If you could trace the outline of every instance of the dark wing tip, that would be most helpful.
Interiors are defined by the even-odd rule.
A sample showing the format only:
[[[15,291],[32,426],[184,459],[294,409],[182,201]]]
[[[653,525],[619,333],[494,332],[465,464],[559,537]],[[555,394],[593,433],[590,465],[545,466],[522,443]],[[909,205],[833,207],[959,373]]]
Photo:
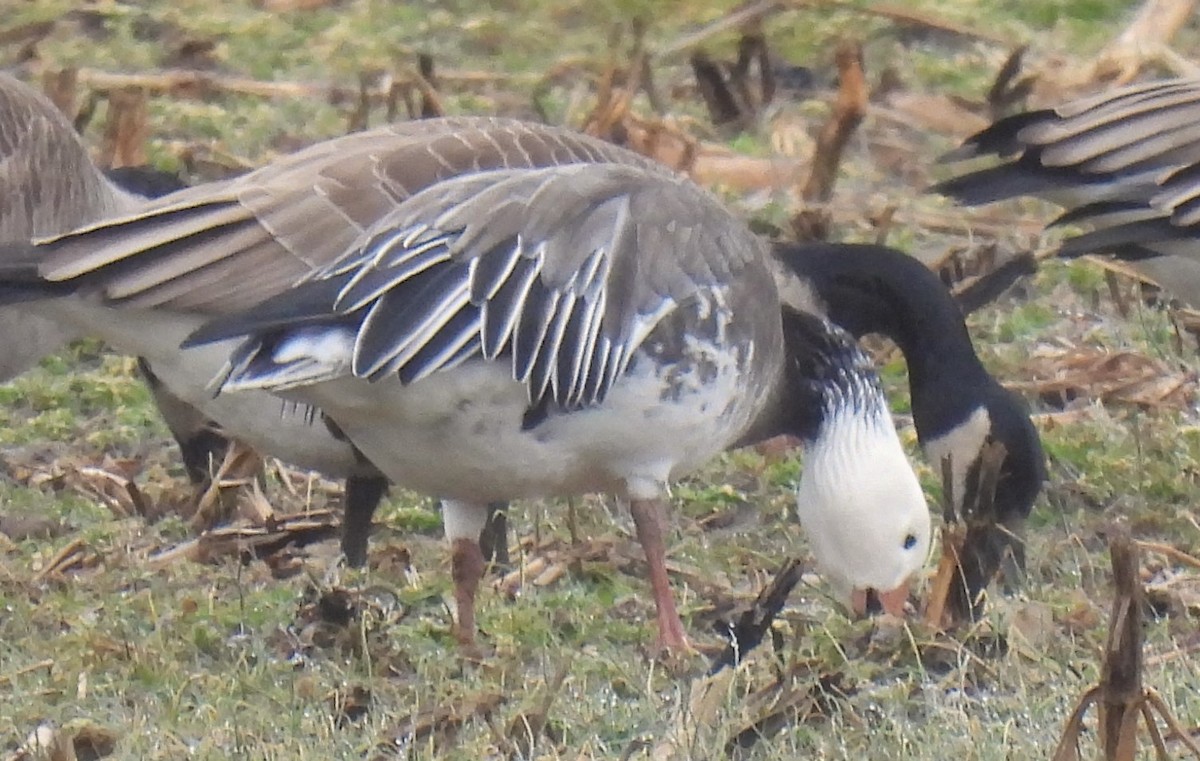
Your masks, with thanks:
[[[329,321],[337,318],[334,304],[345,283],[345,278],[333,278],[308,281],[268,299],[253,308],[230,315],[219,316],[207,322],[188,336],[180,348],[191,348],[223,340],[262,334],[271,331]]]
[[[1019,154],[1030,146],[1020,139],[1020,132],[1027,126],[1049,119],[1057,119],[1057,115],[1051,110],[1043,109],[1019,113],[1002,118],[967,138],[960,146],[945,153],[937,159],[937,163],[954,163],[988,155],[1006,158]]]
[[[103,170],[106,177],[123,190],[147,198],[157,198],[187,187],[186,183],[177,175],[151,166],[129,166]]]
[[[23,303],[69,294],[78,288],[78,283],[56,282],[48,281],[40,274],[39,263],[45,253],[32,242],[13,242],[0,244],[0,305]]]

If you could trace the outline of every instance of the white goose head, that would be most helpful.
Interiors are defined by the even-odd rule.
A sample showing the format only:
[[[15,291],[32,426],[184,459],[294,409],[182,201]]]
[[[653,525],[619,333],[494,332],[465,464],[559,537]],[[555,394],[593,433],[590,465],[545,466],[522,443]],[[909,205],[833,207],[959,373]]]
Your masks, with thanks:
[[[861,418],[844,414],[828,422],[822,437],[808,447],[804,471],[797,490],[797,510],[822,574],[843,594],[856,590],[874,589],[884,594],[902,588],[923,565],[929,553],[932,528],[925,498],[896,436],[890,417],[884,414],[870,426]]]
[[[885,399],[869,360],[850,335],[825,323],[828,332],[818,334],[811,326],[812,319],[785,312],[785,331],[792,345],[820,340],[825,344],[814,352],[797,355],[807,357],[805,366],[793,368],[799,377],[811,379],[803,382],[818,399],[809,406],[821,412],[803,427],[806,452],[803,472],[797,490],[797,511],[822,574],[844,596],[855,590],[876,590],[886,601],[888,594],[904,589],[910,577],[922,567],[929,553],[932,525],[926,500],[896,432]]]

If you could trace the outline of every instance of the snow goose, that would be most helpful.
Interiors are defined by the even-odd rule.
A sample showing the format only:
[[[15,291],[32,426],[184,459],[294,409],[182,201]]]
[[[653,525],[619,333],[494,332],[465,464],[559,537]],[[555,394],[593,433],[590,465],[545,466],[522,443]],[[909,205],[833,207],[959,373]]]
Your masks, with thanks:
[[[789,432],[807,444],[796,504],[821,566],[838,586],[893,590],[924,564],[931,536],[927,505],[900,443],[871,363],[848,334],[828,322],[802,277],[779,278],[765,245],[713,198],[689,181],[629,151],[561,128],[490,118],[453,118],[397,124],[324,142],[233,180],[182,191],[125,217],[5,256],[0,269],[0,297],[24,301],[151,359],[183,397],[198,404],[219,392],[207,412],[229,428],[256,392],[269,391],[322,410],[328,426],[399,485],[446,498],[445,530],[450,541],[460,642],[474,643],[474,599],[482,568],[479,540],[488,502],[607,491],[627,500],[648,562],[661,646],[686,648],[686,637],[669,589],[660,512],[670,482],[730,447]]]

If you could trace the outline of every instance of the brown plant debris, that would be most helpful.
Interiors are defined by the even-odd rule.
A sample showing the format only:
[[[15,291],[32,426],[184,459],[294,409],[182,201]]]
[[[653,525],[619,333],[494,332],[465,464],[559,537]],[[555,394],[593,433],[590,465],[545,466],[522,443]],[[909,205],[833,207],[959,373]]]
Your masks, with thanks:
[[[977,554],[977,545],[987,541],[988,534],[1005,530],[995,513],[995,492],[1006,451],[1002,443],[989,440],[982,452],[978,478],[968,480],[966,495],[954,494],[953,464],[949,456],[941,463],[943,487],[943,507],[945,523],[942,533],[942,552],[924,612],[924,620],[934,628],[949,629],[970,621],[979,601],[971,599],[966,586],[967,575],[962,566],[963,558]]]
[[[103,93],[129,87],[143,88],[148,94],[188,98],[202,98],[225,94],[242,95],[272,99],[293,98],[321,98],[333,102],[347,101],[357,96],[357,88],[334,83],[298,81],[269,81],[220,75],[208,71],[179,69],[134,73],[115,73],[82,67],[77,72],[78,83]],[[537,73],[517,74],[487,71],[441,69],[437,77],[442,84],[463,88],[482,87],[504,82],[518,83],[535,82],[541,77]],[[397,85],[415,85],[413,77],[398,71],[392,75]],[[382,103],[386,98],[386,92],[372,95]]]
[[[1147,63],[1159,63],[1180,76],[1196,76],[1200,69],[1170,49],[1169,44],[1175,35],[1193,16],[1197,0],[1145,0],[1130,22],[1097,56],[1088,70],[1090,82],[1105,82],[1109,86],[1117,86],[1132,81]]]
[[[690,689],[688,702],[679,712],[665,738],[654,745],[649,755],[655,761],[715,757],[709,746],[718,721],[735,729],[726,733],[730,738],[724,748],[724,756],[738,758],[739,753],[797,723],[819,721],[837,710],[844,720],[853,723],[862,722],[843,701],[856,691],[842,672],[818,673],[813,661],[801,660],[776,669],[770,678],[744,692],[733,684],[735,678],[748,672],[746,663],[694,680]],[[738,695],[735,716],[722,718],[720,713],[732,691]]]
[[[1049,56],[1042,62],[1031,82],[1031,100],[1040,105],[1057,104],[1095,92],[1099,89],[1116,87],[1131,82],[1151,67],[1166,72],[1165,76],[1200,78],[1200,67],[1170,47],[1174,37],[1193,18],[1197,0],[1143,0],[1137,11],[1128,15],[1130,23],[1119,31],[1089,62],[1063,56]]]
[[[220,64],[217,56],[218,46],[218,40],[210,37],[201,37],[188,35],[171,42],[169,51],[163,60],[164,64],[172,68],[191,69],[205,69],[212,70],[218,68]]]
[[[351,687],[332,691],[327,698],[327,702],[333,715],[335,726],[343,728],[363,717],[368,713],[371,703],[371,691],[359,684]]]
[[[104,468],[85,466],[75,471],[75,486],[77,490],[105,504],[114,515],[119,518],[138,516],[145,518],[151,517],[155,513],[133,479]]]
[[[857,42],[845,41],[838,46],[835,57],[840,85],[831,116],[820,131],[811,171],[801,190],[801,197],[807,202],[827,202],[831,197],[845,147],[851,136],[866,114],[869,97],[869,89],[863,69],[862,47]]]
[[[366,130],[370,125],[370,116],[373,105],[383,96],[388,113],[396,110],[394,103],[398,90],[393,86],[388,72],[376,69],[362,71],[358,72],[358,89],[354,107],[347,116],[346,132],[350,133]]]
[[[12,683],[16,679],[22,676],[38,671],[45,670],[48,676],[51,674],[55,666],[55,660],[46,659],[36,663],[30,664],[6,674],[0,674],[0,685],[7,685]]]
[[[954,294],[964,312],[968,314],[979,309],[998,298],[1023,276],[1036,272],[1038,260],[1032,251],[1019,251],[1004,255],[996,240],[980,244],[948,248],[942,257],[927,262],[928,267],[937,273],[942,281]]]
[[[997,119],[1004,115],[1011,109],[1020,105],[1032,90],[1036,77],[1029,75],[1021,76],[1023,62],[1027,46],[1019,46],[1013,50],[1000,68],[986,96],[986,102],[992,119]]]
[[[1137,756],[1139,719],[1144,722],[1159,761],[1169,758],[1164,738],[1156,722],[1155,714],[1171,729],[1171,737],[1184,745],[1196,758],[1200,759],[1200,747],[1187,730],[1181,727],[1160,695],[1152,688],[1145,687],[1142,678],[1143,656],[1143,588],[1139,576],[1140,561],[1138,547],[1124,528],[1110,528],[1109,546],[1113,571],[1114,597],[1100,683],[1084,693],[1068,720],[1051,761],[1080,761],[1079,741],[1086,712],[1093,704],[1097,705],[1099,737],[1104,761],[1133,761]]]
[[[62,535],[69,530],[65,524],[53,518],[43,515],[10,514],[0,513],[0,533],[16,543],[30,539],[51,539]]]
[[[106,455],[97,462],[63,453],[34,450],[30,452],[9,451],[4,465],[7,474],[14,482],[31,488],[56,492],[69,490],[102,504],[117,518],[141,517],[147,520],[155,520],[176,509],[180,501],[187,501],[187,497],[176,499],[177,493],[186,493],[181,489],[175,489],[173,481],[165,485],[150,478],[144,488],[133,481],[141,472],[144,463],[135,458],[119,458]],[[26,518],[11,515],[13,531],[18,535],[25,530],[37,531],[38,521],[28,522],[28,529],[24,529]],[[0,514],[0,533],[7,533],[4,516]],[[63,532],[60,526],[52,536]]]
[[[1037,268],[1037,261],[1031,252],[1025,252],[1012,257],[1000,265],[982,274],[967,276],[959,280],[952,290],[963,312],[969,314],[997,300],[1022,277],[1034,274]]]
[[[199,496],[190,522],[193,529],[198,531],[214,527],[225,520],[237,507],[240,488],[251,485],[262,471],[263,461],[259,454],[247,446],[232,439],[222,462],[210,480],[208,487]],[[264,510],[260,508],[255,511],[261,514]]]
[[[273,516],[260,525],[243,525],[229,526],[205,531],[199,536],[151,556],[148,560],[150,568],[165,568],[178,561],[210,562],[216,558],[229,555],[265,558],[292,546],[301,546],[334,538],[340,534],[340,516],[329,510],[316,510],[285,515]]]
[[[59,110],[74,122],[77,130],[81,127],[78,118],[80,111],[78,104],[78,70],[74,67],[67,67],[57,70],[46,70],[41,77],[41,86],[43,91]]]
[[[500,577],[493,583],[493,587],[502,594],[511,598],[516,597],[524,586],[545,587],[553,585],[570,573],[572,567],[578,567],[582,562],[620,564],[613,541],[608,539],[591,539],[577,543],[566,544],[556,541],[550,541],[536,547],[527,547],[527,557],[518,568]]]
[[[1193,618],[1200,615],[1200,578],[1193,574],[1173,573],[1161,573],[1146,585],[1145,590],[1147,601],[1156,610],[1163,614]],[[1200,648],[1200,643],[1195,644]]]
[[[1140,540],[1135,543],[1147,558],[1141,573],[1147,603],[1159,616],[1179,616],[1189,619],[1200,614],[1200,576],[1195,572],[1200,571],[1200,559],[1169,544],[1152,541]]]
[[[514,715],[508,723],[501,745],[505,748],[505,756],[512,761],[519,759],[529,758],[539,738],[552,732],[549,716],[554,702],[562,690],[570,671],[570,662],[562,664],[536,695],[533,700]],[[550,737],[552,742],[556,738]]]
[[[108,93],[108,109],[100,155],[98,161],[101,166],[116,168],[131,166],[144,166],[147,162],[145,144],[150,132],[148,117],[147,94],[142,88],[127,87],[113,90]]]
[[[257,4],[265,10],[273,12],[287,12],[316,10],[327,6],[340,4],[342,0],[258,0]]]
[[[785,564],[730,629],[730,643],[713,661],[708,674],[693,681],[687,703],[676,717],[666,737],[653,748],[650,755],[656,761],[693,757],[694,750],[705,747],[706,740],[718,720],[718,715],[730,693],[733,680],[746,672],[749,656],[762,650],[758,647],[782,609],[790,592],[801,579],[802,567],[798,560],[792,559]],[[809,681],[813,674],[809,663],[790,664],[766,684],[741,698],[737,730],[725,751],[729,754],[774,734],[789,723],[823,714],[826,706],[823,697],[841,692],[841,674],[821,676],[814,686]]]
[[[725,748],[726,756],[737,757],[736,751],[748,749],[758,742],[768,739],[788,726],[799,723],[816,721],[828,716],[835,710],[838,703],[853,694],[854,688],[848,684],[845,675],[838,671],[819,675],[814,683],[810,683],[811,669],[808,663],[800,663],[776,680],[748,696],[739,730]],[[862,722],[859,717],[845,709],[843,704],[842,715],[850,723]]]
[[[697,89],[707,107],[713,124],[724,132],[731,134],[754,127],[763,109],[774,98],[775,84],[770,54],[765,37],[759,28],[742,35],[739,41],[737,60],[731,64],[713,61],[703,49],[696,49],[689,60],[697,83]],[[753,82],[751,74],[757,69],[757,82]]]
[[[21,24],[0,30],[0,45],[10,45],[17,44],[28,45],[39,41],[51,33],[54,29],[56,21],[50,20]]]
[[[15,753],[4,757],[5,761],[30,761],[43,758],[47,761],[97,761],[113,754],[116,749],[118,738],[117,732],[86,719],[77,719],[59,727],[47,723],[37,727]]]
[[[1174,547],[1160,542],[1139,540],[1138,543],[1139,548],[1147,552],[1160,554],[1177,563],[1196,569],[1200,569],[1200,559]]]
[[[408,119],[424,119],[445,116],[446,110],[442,97],[438,91],[438,80],[432,55],[420,52],[416,58],[416,66],[401,66],[397,72],[385,69],[373,69],[361,71],[354,109],[348,115],[347,132],[362,131],[370,126],[370,116],[376,105],[382,103],[385,109],[385,123],[390,123],[400,118],[400,106],[402,102]]]
[[[912,91],[900,87],[889,91],[872,109],[872,115],[901,125],[915,131],[936,133],[960,140],[988,126],[990,120],[976,112],[974,104],[965,104],[959,99],[944,94]]]
[[[40,581],[51,577],[60,576],[70,571],[78,570],[88,565],[94,565],[99,560],[83,539],[76,538],[56,552],[35,575],[34,579]]]
[[[863,69],[861,44],[844,40],[838,47],[835,55],[840,85],[831,114],[819,132],[806,180],[800,185],[799,194],[806,205],[793,215],[790,222],[793,235],[800,242],[828,240],[833,223],[832,215],[829,209],[824,207],[832,197],[844,150],[851,136],[865,116],[868,106],[869,90]]]
[[[900,25],[914,27],[1004,45],[1010,44],[1010,39],[985,29],[981,29],[954,22],[930,12],[922,12],[905,6],[887,3],[877,3],[861,10],[863,12],[890,19]]]
[[[1090,399],[1112,405],[1129,405],[1146,408],[1184,409],[1192,404],[1197,392],[1197,376],[1195,372],[1177,368],[1160,359],[1132,351],[1118,351],[1086,346],[1040,347],[1025,362],[1026,380],[1009,383],[1010,388],[1026,394],[1035,394],[1048,404],[1061,407],[1076,399]]]
[[[454,742],[458,732],[469,719],[477,717],[487,720],[508,698],[497,692],[485,691],[464,698],[457,704],[441,705],[416,713],[390,731],[391,740],[368,757],[373,761],[408,757],[410,750],[418,743],[431,742],[436,751],[441,751]]]
[[[782,189],[793,186],[806,162],[787,157],[758,158],[742,155],[719,143],[701,140],[693,135],[684,119],[640,115],[633,110],[633,102],[640,86],[644,90],[651,72],[648,64],[636,64],[637,49],[635,45],[634,67],[619,67],[615,53],[598,81],[595,104],[584,118],[579,129],[586,133],[631,149],[687,175],[703,186],[721,186],[734,190]],[[719,66],[700,54],[703,81],[714,85],[713,97],[725,105],[713,104],[721,113],[741,113],[737,98],[731,93]],[[760,53],[756,42],[743,45],[746,71],[757,61],[759,67],[770,66],[760,58],[765,55],[765,42]]]
[[[745,2],[736,7],[724,16],[691,33],[682,36],[659,50],[657,56],[658,60],[666,60],[678,54],[692,50],[713,37],[735,28],[760,28],[763,21],[767,17],[788,9],[809,5],[805,0],[791,0],[787,2],[779,0],[759,0],[755,2]]]
[[[631,115],[633,100],[649,81],[650,70],[649,57],[644,44],[644,25],[636,20],[631,25],[634,39],[630,51],[621,52],[623,27],[618,27],[610,38],[607,64],[599,80],[596,103],[591,112],[586,116],[580,129],[584,133],[621,145],[627,144],[625,121]],[[618,62],[626,60],[631,62],[626,67]],[[657,100],[657,94],[652,99]]]
[[[690,63],[697,85],[697,89],[708,110],[710,118],[714,125],[720,128],[732,125],[737,129],[746,127],[743,111],[726,82],[723,70],[719,62],[715,61],[703,50],[695,50],[690,59]]]
[[[897,68],[885,68],[872,95],[874,116],[917,132],[933,132],[960,140],[988,126],[991,121],[1022,105],[1039,81],[1037,74],[1024,74],[1025,47],[1016,47],[998,71],[983,100],[970,99],[958,95],[909,89]]]
[[[337,587],[321,589],[311,584],[305,590],[292,625],[278,628],[269,638],[271,647],[280,657],[298,667],[303,666],[315,651],[329,651],[369,662],[374,673],[412,674],[413,668],[403,647],[398,644],[393,635],[397,626],[411,614],[412,608],[402,602],[394,589],[384,585],[374,585],[362,589]]]
[[[441,98],[437,92],[437,80],[435,74],[433,57],[427,53],[420,53],[418,57],[417,71],[412,74],[415,87],[420,93],[420,107],[417,114],[420,118],[425,119],[445,116],[446,110]]]

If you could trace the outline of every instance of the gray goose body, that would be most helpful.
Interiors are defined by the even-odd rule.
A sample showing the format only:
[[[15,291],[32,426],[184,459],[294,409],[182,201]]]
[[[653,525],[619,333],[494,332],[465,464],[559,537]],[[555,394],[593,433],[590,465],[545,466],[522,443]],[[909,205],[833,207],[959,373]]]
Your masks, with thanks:
[[[1174,79],[1132,85],[1058,106],[1006,117],[972,137],[943,160],[954,161],[994,155],[1001,163],[957,176],[936,186],[935,190],[972,206],[1027,194],[1043,198],[1068,209],[1055,223],[1078,223],[1091,229],[1065,241],[1059,255],[1111,254],[1128,261],[1177,296],[1200,307],[1200,80]]]
[[[47,243],[0,279],[23,298],[41,298],[45,309],[103,326],[111,340],[158,358],[197,394],[212,394],[207,379],[219,374],[219,401],[269,391],[323,409],[338,430],[395,483],[457,500],[446,507],[463,639],[471,641],[479,536],[486,501],[604,491],[628,498],[650,564],[662,644],[678,647],[686,642],[668,588],[657,507],[670,482],[728,447],[788,431],[810,444],[798,500],[803,523],[824,535],[822,563],[850,585],[893,589],[922,564],[929,541],[929,515],[868,362],[848,335],[826,322],[805,284],[780,277],[760,241],[711,196],[664,168],[624,149],[564,130],[500,119],[461,118],[405,123],[325,142],[235,180],[180,192],[113,222]]]
[[[148,200],[116,185],[93,164],[87,151],[66,117],[38,91],[0,72],[0,199],[0,241],[25,241],[50,237],[110,218],[135,214]],[[212,417],[261,451],[335,478],[349,478],[346,530],[343,546],[350,561],[360,565],[365,559],[366,533],[371,515],[387,484],[383,476],[361,460],[348,443],[333,436],[323,425],[315,425],[306,411],[262,393],[247,395],[234,407],[226,401],[175,390],[196,385],[195,379],[183,377],[174,369],[174,352],[163,362],[141,363],[158,407],[184,453],[189,476],[199,483],[209,473],[209,456],[223,448],[225,443],[210,421]],[[0,356],[0,380],[10,379],[77,336],[94,333],[88,313],[75,318],[66,311],[46,314],[21,304],[0,309],[0,334],[5,340],[5,350]],[[125,181],[140,179],[126,174]]]

